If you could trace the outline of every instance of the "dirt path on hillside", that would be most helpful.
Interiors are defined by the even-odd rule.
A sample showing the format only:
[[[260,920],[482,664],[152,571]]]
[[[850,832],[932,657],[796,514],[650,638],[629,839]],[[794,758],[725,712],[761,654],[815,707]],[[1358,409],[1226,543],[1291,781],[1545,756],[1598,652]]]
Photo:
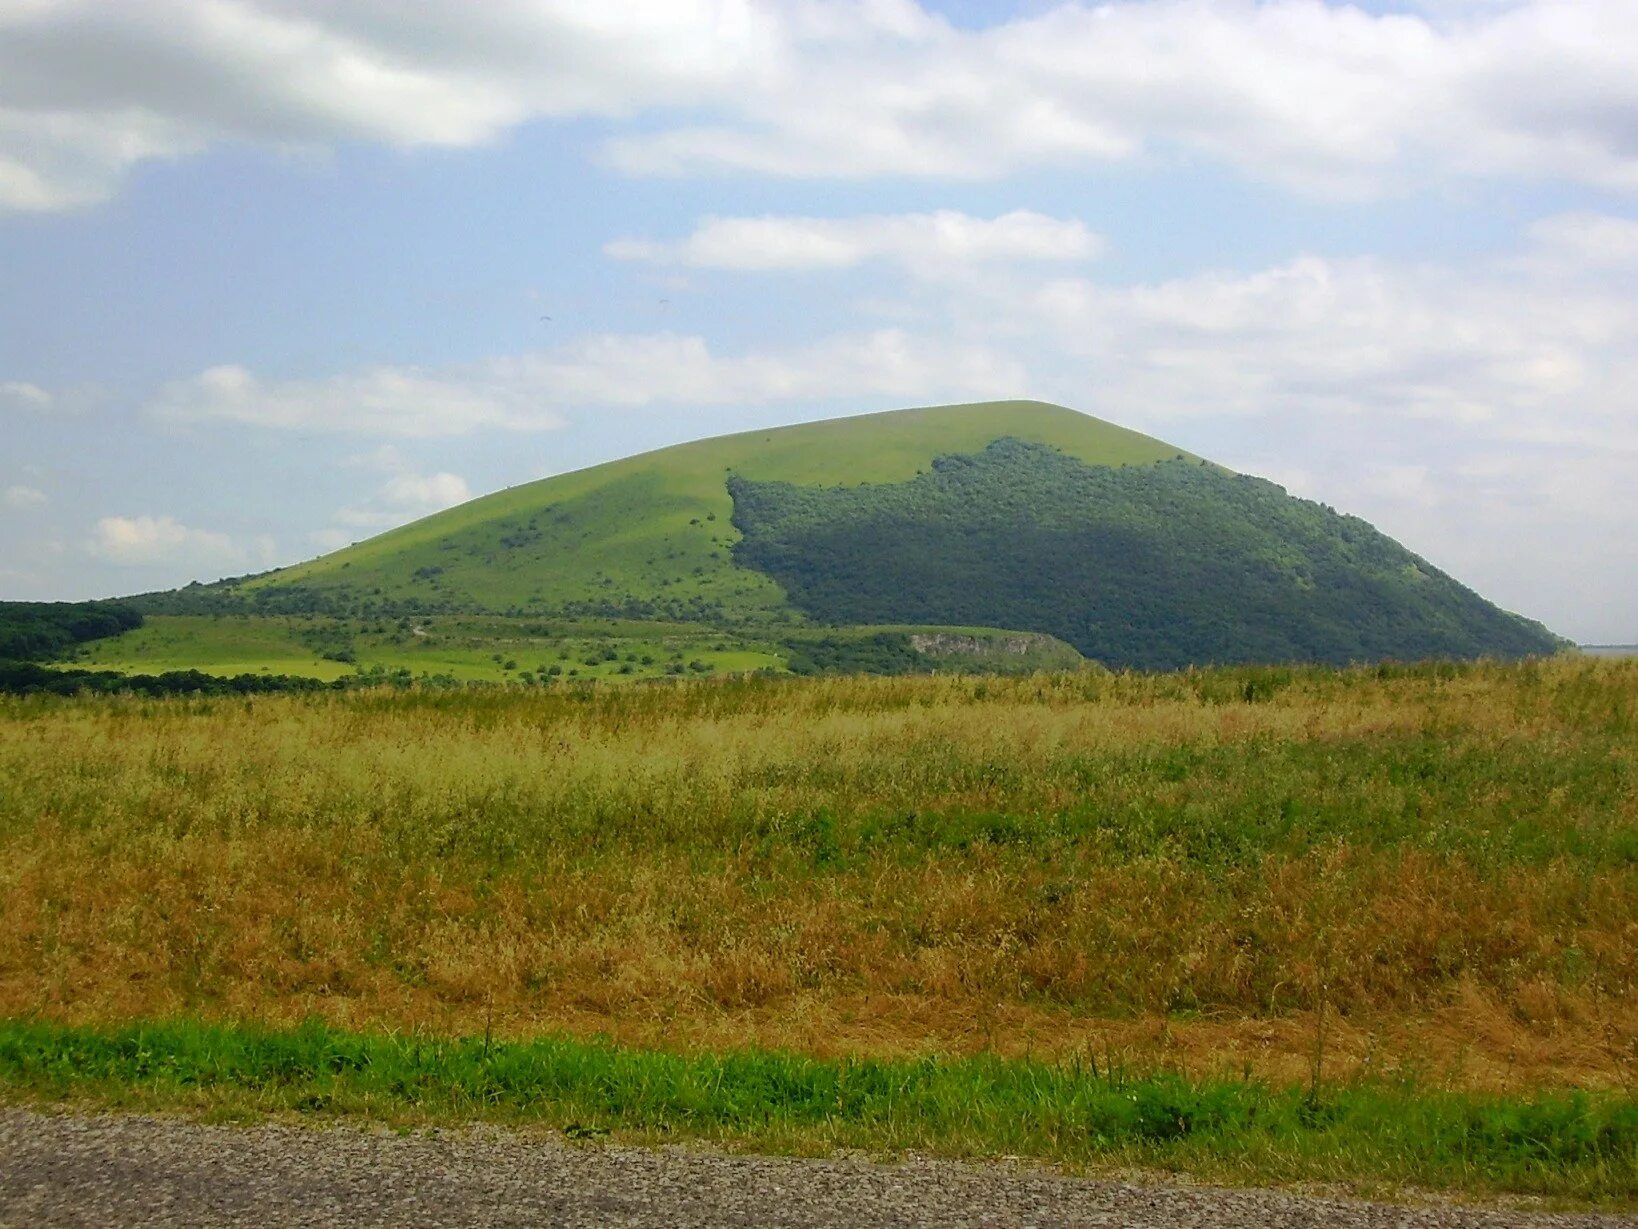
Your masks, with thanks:
[[[1303,1198],[1277,1193],[1144,1186],[1056,1177],[1007,1168],[916,1162],[898,1165],[744,1157],[689,1151],[582,1146],[488,1130],[404,1137],[346,1129],[212,1127],[161,1117],[52,1115],[0,1108],[0,1226],[267,1226],[849,1226],[1091,1226],[1139,1229],[1264,1229],[1270,1227],[1373,1229],[1635,1226],[1638,1220],[1400,1207]]]

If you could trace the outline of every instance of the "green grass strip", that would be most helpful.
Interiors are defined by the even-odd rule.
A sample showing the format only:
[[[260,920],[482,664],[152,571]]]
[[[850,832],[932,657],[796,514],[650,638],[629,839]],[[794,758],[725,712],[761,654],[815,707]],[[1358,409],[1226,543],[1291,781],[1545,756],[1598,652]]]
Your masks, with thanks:
[[[284,1031],[171,1021],[100,1029],[0,1020],[0,1089],[11,1099],[212,1113],[230,1118],[292,1112],[418,1125],[484,1121],[547,1126],[578,1135],[615,1131],[639,1137],[702,1138],[783,1152],[848,1147],[972,1157],[1012,1155],[1075,1165],[1141,1165],[1242,1182],[1343,1181],[1376,1188],[1405,1184],[1478,1193],[1521,1192],[1601,1205],[1630,1206],[1638,1192],[1638,1102],[1629,1096],[1567,1092],[1514,1097],[1370,1084],[1326,1088],[1314,1099],[1303,1089],[1235,1079],[1195,1080],[1168,1073],[1133,1074],[1119,1068],[983,1057],[943,1060],[826,1060],[755,1050],[683,1055],[556,1037],[513,1043],[339,1031],[315,1023]]]

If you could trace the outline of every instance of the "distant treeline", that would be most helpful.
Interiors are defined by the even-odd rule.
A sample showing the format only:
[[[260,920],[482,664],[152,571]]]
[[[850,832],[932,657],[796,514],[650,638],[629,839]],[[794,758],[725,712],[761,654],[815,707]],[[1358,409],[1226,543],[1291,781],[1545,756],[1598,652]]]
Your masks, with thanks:
[[[123,674],[119,672],[52,668],[37,663],[62,656],[78,644],[123,633],[142,626],[144,615],[128,603],[96,601],[75,603],[0,602],[0,694],[20,695],[47,694],[65,695],[131,693],[147,695],[228,695],[267,692],[310,691],[357,684],[351,679],[334,684],[299,676],[252,674],[224,677],[193,670],[171,671],[160,674]]]
[[[933,672],[937,665],[935,661],[914,648],[908,635],[903,633],[882,632],[864,635],[792,637],[782,642],[787,651],[787,668],[795,675],[862,674],[902,675]]]
[[[0,660],[0,694],[20,695],[137,694],[152,696],[181,695],[235,695],[276,692],[303,692],[341,689],[358,684],[351,678],[328,682],[303,676],[251,674],[223,677],[194,670],[170,671],[155,675],[72,669],[54,669],[29,662]]]
[[[209,584],[194,583],[176,590],[147,593],[129,599],[140,611],[153,615],[223,616],[228,615],[298,616],[353,618],[444,617],[478,613],[520,618],[609,619],[722,625],[734,621],[721,603],[698,595],[676,599],[624,597],[571,601],[545,606],[536,604],[489,609],[448,597],[387,594],[340,585],[314,587],[298,584],[250,589],[241,587],[244,578],[231,578]]]
[[[127,603],[92,601],[88,602],[0,602],[0,660],[35,661],[57,657],[76,644],[111,636],[140,627],[143,621],[142,613]]]

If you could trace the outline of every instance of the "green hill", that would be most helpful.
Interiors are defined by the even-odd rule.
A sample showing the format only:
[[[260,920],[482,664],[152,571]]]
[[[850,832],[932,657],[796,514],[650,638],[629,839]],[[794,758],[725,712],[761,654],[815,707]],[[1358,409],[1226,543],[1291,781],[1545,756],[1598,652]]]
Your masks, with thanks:
[[[897,411],[727,436],[684,444],[497,492],[301,565],[272,572],[222,590],[260,610],[359,613],[365,611],[540,613],[720,621],[764,617],[791,610],[783,592],[768,576],[736,566],[730,552],[737,541],[728,477],[812,485],[901,482],[912,478],[943,453],[976,451],[1003,435],[1043,444],[1093,465],[1142,464],[1183,454],[1159,441],[1057,406],[1021,401]]]
[[[1217,661],[1353,660],[1544,653],[1560,646],[1546,630],[1499,610],[1364,523],[1203,461],[1170,445],[1058,406],[1022,401],[907,410],[752,432],[684,444],[498,492],[307,563],[254,577],[143,598],[149,612],[195,615],[220,612],[360,619],[501,616],[523,619],[622,619],[716,628],[759,637],[804,624],[877,628],[867,648],[824,640],[768,642],[776,660],[790,664],[919,661],[903,639],[915,627],[966,627],[1043,633],[1111,666],[1167,667]]]

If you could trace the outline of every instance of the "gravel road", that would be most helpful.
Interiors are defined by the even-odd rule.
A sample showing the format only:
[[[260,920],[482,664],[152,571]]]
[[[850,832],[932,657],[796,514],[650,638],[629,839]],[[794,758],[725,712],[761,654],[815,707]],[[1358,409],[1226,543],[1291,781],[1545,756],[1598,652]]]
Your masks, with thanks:
[[[488,1130],[402,1137],[349,1129],[203,1126],[173,1119],[130,1116],[67,1116],[0,1108],[0,1226],[304,1226],[848,1226],[1087,1226],[1159,1229],[1298,1227],[1364,1229],[1462,1227],[1636,1226],[1635,1219],[1399,1207],[1302,1198],[1278,1193],[1150,1186],[1055,1177],[1017,1169],[916,1161],[900,1165],[742,1157],[679,1149],[651,1150],[579,1145]]]

